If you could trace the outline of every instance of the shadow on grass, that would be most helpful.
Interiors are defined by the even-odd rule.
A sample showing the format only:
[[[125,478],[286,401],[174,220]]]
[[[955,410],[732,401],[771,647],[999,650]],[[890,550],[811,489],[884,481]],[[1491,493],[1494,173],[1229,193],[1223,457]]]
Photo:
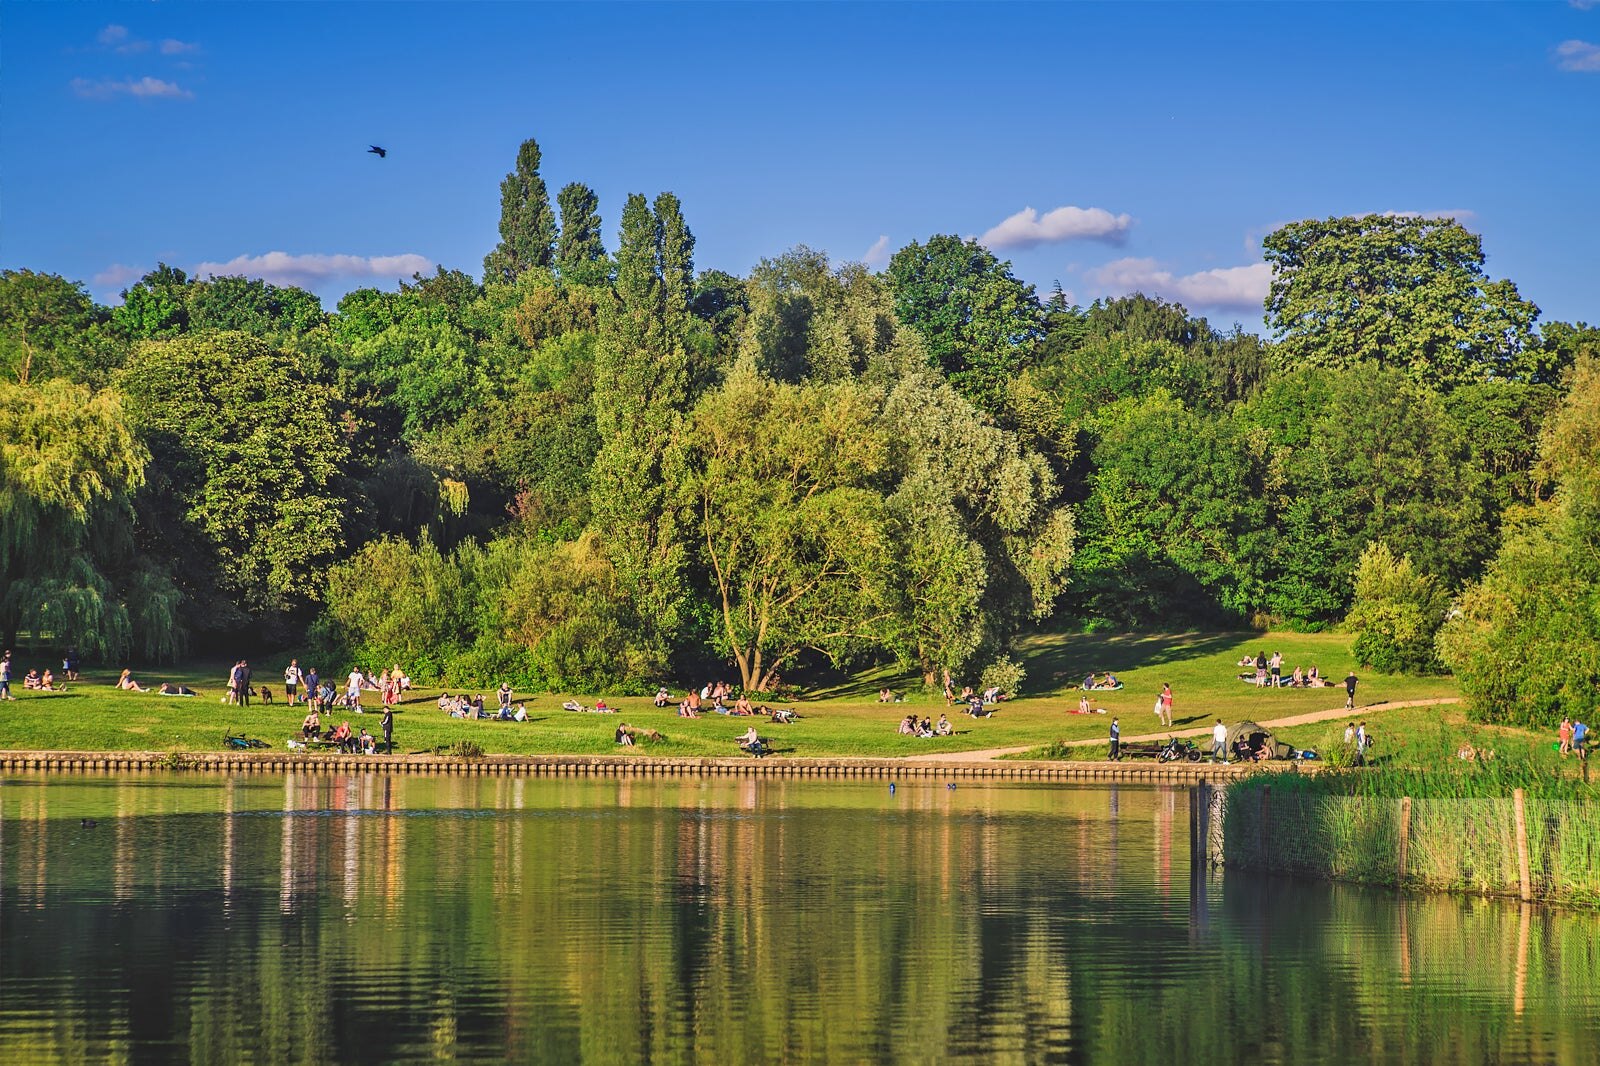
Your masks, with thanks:
[[[1041,634],[1027,638],[1021,645],[1022,661],[1028,676],[1027,690],[1035,694],[1077,687],[1089,672],[1121,672],[1209,656],[1236,646],[1254,635],[1246,632],[1190,632],[1173,634],[1081,634],[1075,633]]]

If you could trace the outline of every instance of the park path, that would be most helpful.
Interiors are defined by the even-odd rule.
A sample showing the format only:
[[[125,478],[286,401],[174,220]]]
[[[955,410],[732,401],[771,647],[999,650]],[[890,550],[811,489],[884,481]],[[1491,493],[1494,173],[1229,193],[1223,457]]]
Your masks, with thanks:
[[[1264,720],[1257,723],[1269,729],[1293,726],[1379,713],[1402,708],[1455,704],[1461,702],[1457,696],[1373,704],[1351,711],[1342,707]],[[961,763],[990,760],[1031,750],[1039,745],[949,752],[905,757],[906,762]],[[1124,743],[1143,741],[1161,741],[1169,737],[1190,738],[1211,736],[1212,725],[1127,736],[1122,738]],[[1107,738],[1098,737],[1067,742],[1066,747],[1087,747],[1107,744]]]

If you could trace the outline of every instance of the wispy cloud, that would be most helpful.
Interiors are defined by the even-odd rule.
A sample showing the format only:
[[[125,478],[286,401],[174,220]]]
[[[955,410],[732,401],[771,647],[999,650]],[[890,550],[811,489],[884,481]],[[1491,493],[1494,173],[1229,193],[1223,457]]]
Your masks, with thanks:
[[[215,275],[219,276],[238,275],[258,278],[274,284],[310,287],[332,279],[349,278],[399,279],[431,269],[432,261],[416,253],[367,257],[344,254],[305,254],[295,255],[280,251],[273,251],[262,255],[242,255],[226,262],[202,262],[195,267],[195,276]]]
[[[1593,9],[1600,4],[1600,0],[1569,0],[1569,5],[1576,9],[1585,11]]]
[[[92,279],[94,285],[101,290],[120,290],[141,277],[146,273],[144,269],[119,263],[115,263],[94,275]]]
[[[880,235],[862,256],[862,261],[866,266],[876,269],[880,269],[888,264],[890,257],[889,239],[888,235]]]
[[[1271,269],[1266,263],[1208,270],[1179,276],[1165,269],[1153,258],[1124,258],[1086,272],[1084,278],[1105,295],[1123,295],[1135,292],[1157,295],[1193,306],[1234,310],[1261,310],[1270,287]]]
[[[77,96],[87,99],[106,100],[128,95],[140,99],[193,99],[193,93],[172,82],[148,76],[141,78],[91,80],[83,78],[74,78],[69,86]]]
[[[103,48],[122,54],[134,54],[146,51],[151,47],[150,42],[133,37],[129,29],[125,25],[111,24],[103,28],[96,36],[96,43]]]
[[[187,42],[171,38],[161,40],[159,47],[160,53],[165,56],[171,56],[191,53],[199,50],[199,44],[192,42]]]
[[[1555,62],[1559,70],[1570,72],[1591,73],[1600,73],[1600,45],[1576,39],[1572,39],[1563,42],[1554,49]]]
[[[1101,208],[1081,208],[1074,206],[1061,206],[1040,216],[1034,208],[1028,207],[1004,220],[983,234],[978,241],[991,249],[1029,248],[1044,244],[1059,243],[1075,240],[1095,240],[1121,245],[1133,222],[1128,214],[1115,215]]]

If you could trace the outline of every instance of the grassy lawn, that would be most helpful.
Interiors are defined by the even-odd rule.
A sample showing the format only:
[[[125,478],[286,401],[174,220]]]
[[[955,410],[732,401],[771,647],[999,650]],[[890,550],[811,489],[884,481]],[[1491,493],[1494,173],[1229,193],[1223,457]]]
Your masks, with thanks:
[[[905,692],[913,680],[884,669],[828,679],[788,703],[803,719],[787,726],[757,721],[782,756],[889,756],[1048,744],[1054,741],[1104,737],[1112,715],[1120,717],[1125,736],[1155,731],[1154,698],[1164,681],[1175,689],[1174,725],[1180,729],[1248,717],[1263,720],[1343,706],[1343,689],[1265,690],[1238,682],[1236,661],[1248,652],[1282,650],[1287,667],[1318,665],[1326,677],[1341,678],[1352,665],[1346,636],[1334,634],[1199,633],[1156,635],[1047,634],[1030,638],[1022,648],[1028,676],[1023,697],[1003,704],[992,718],[977,720],[951,712],[957,735],[925,741],[896,734],[897,721],[912,710],[936,720],[944,700],[915,694],[904,704],[878,705],[875,692],[885,684]],[[138,676],[143,684],[180,680],[206,695],[191,699],[116,691],[114,671],[88,673],[65,693],[17,692],[17,702],[0,704],[0,749],[218,751],[224,731],[246,732],[282,749],[305,712],[281,705],[240,708],[221,705],[225,664],[204,663]],[[413,692],[396,714],[396,749],[417,752],[471,738],[491,754],[616,754],[613,732],[619,721],[665,734],[666,742],[629,751],[672,756],[729,755],[749,720],[712,714],[692,721],[652,707],[648,698],[606,697],[616,715],[576,714],[559,709],[568,694],[518,694],[532,717],[528,723],[470,722],[448,718],[436,708],[437,688]],[[1362,675],[1358,704],[1455,695],[1454,681]],[[1369,714],[1369,724],[1381,739],[1397,733],[1394,750],[1442,718],[1437,708]],[[1122,691],[1090,694],[1107,715],[1075,715],[1082,675],[1110,669],[1127,684]],[[1290,741],[1315,747],[1330,732],[1326,723],[1286,732]],[[279,694],[277,661],[263,658],[257,675]],[[350,716],[352,727],[377,733],[378,715]],[[592,706],[596,693],[581,693],[575,698]]]

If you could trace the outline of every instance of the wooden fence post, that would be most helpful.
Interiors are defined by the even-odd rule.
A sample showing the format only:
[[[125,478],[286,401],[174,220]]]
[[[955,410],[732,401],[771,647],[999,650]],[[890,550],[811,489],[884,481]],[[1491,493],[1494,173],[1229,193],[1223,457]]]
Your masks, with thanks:
[[[1520,883],[1520,899],[1525,902],[1532,901],[1532,893],[1530,863],[1525,806],[1525,794],[1523,788],[1513,789],[1513,801],[1516,841]]]
[[[1408,869],[1408,850],[1412,808],[1412,798],[1406,795],[1400,801],[1397,870],[1397,885],[1403,888],[1406,881]]]

